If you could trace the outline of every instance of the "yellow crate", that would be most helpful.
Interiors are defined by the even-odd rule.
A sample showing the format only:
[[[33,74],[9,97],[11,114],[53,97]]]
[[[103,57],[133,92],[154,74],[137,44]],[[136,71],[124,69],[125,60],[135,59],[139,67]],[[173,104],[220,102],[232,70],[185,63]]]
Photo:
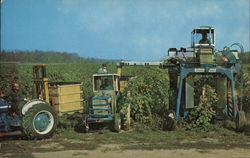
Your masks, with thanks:
[[[82,84],[78,82],[56,82],[54,83],[49,83],[49,96],[50,104],[55,108],[59,115],[61,115],[64,113],[65,113],[82,112],[83,110],[83,101],[81,87]]]

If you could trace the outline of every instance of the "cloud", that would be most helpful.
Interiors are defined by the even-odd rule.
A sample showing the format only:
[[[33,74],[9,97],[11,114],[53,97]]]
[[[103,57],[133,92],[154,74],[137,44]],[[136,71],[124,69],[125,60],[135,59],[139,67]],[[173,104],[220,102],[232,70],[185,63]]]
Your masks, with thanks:
[[[120,4],[113,0],[101,1],[96,0],[92,1],[86,0],[73,0],[75,1],[67,0],[63,0],[57,7],[58,11],[62,12],[64,14],[72,16],[84,29],[88,29],[88,30],[96,32],[100,32],[113,29],[116,25],[122,22],[124,16],[123,13],[123,8],[118,6]]]
[[[81,28],[82,31],[87,31],[96,38],[109,44],[110,48],[122,46],[123,48],[133,52],[133,56],[141,59],[146,58],[161,58],[169,47],[185,47],[190,45],[190,33],[194,27],[202,25],[208,25],[213,26],[217,29],[217,33],[220,41],[217,41],[219,49],[220,48],[228,43],[231,44],[232,40],[241,41],[246,45],[249,40],[247,33],[249,34],[249,25],[245,25],[243,21],[250,13],[246,14],[249,10],[246,0],[232,1],[224,0],[218,1],[214,0],[208,1],[203,1],[197,0],[187,1],[183,0],[169,1],[160,0],[156,1],[145,0],[139,1],[134,1],[130,0],[124,1],[108,0],[104,1],[100,0],[73,0],[63,0],[57,10],[66,15],[72,16]],[[127,51],[121,51],[120,56],[125,55]],[[157,55],[152,57],[152,53]],[[249,49],[249,45],[245,47]]]

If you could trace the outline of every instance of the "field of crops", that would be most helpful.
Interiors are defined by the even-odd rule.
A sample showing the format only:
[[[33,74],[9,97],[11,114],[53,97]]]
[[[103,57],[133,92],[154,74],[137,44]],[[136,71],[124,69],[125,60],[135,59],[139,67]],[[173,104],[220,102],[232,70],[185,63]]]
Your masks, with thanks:
[[[92,95],[92,74],[96,73],[101,66],[101,64],[89,63],[83,63],[79,64],[71,63],[58,63],[54,64],[46,64],[47,70],[47,74],[50,82],[59,82],[63,81],[68,82],[74,81],[83,83],[83,91],[85,99],[88,100]],[[0,87],[3,92],[4,91],[10,88],[10,83],[14,80],[20,83],[23,90],[27,92],[28,97],[32,97],[33,93],[32,68],[34,64],[22,63],[0,63],[0,78],[1,76]],[[143,78],[148,76],[149,78],[140,81],[140,82],[149,86],[149,87],[145,86],[145,89],[153,89],[150,88],[151,81],[156,80],[160,82],[162,81],[161,86],[168,90],[168,85],[163,85],[168,81],[168,77],[167,72],[161,69],[149,67],[124,67],[123,70],[122,75],[138,76]],[[245,94],[244,99],[244,106],[247,107],[250,101],[249,95],[246,95],[249,90],[250,84],[250,65],[246,64],[243,66],[244,94]],[[115,63],[108,63],[108,70],[111,74],[116,72],[116,67]],[[208,84],[214,83],[206,78],[199,78],[204,82]],[[130,88],[132,88],[137,85],[131,83]],[[149,77],[154,76],[154,79]],[[149,83],[143,83],[147,81]]]
[[[132,116],[134,120],[148,124],[161,124],[161,118],[164,118],[168,109],[173,109],[169,103],[169,94],[175,101],[175,97],[169,86],[167,71],[156,67],[124,67],[122,73],[124,75],[137,76],[135,80],[129,82],[128,86],[121,98],[120,102],[123,107],[120,107],[121,111],[128,103],[133,105],[132,110]],[[84,105],[87,105],[89,100],[93,95],[92,88],[92,74],[96,73],[101,66],[101,64],[89,63],[82,63],[78,64],[74,63],[57,63],[55,64],[47,64],[47,74],[50,82],[67,81],[65,82],[77,81],[82,82],[83,86],[82,85],[83,94],[85,102]],[[1,80],[0,87],[3,92],[10,89],[10,83],[14,80],[18,81],[21,85],[22,89],[26,92],[29,98],[33,97],[32,67],[33,64],[22,63],[1,63]],[[245,111],[250,111],[250,99],[248,93],[250,90],[250,66],[246,64],[243,67],[244,93],[243,102]],[[211,76],[204,76],[202,77],[194,78],[197,84],[196,86],[198,90],[196,98],[200,97],[199,87],[206,85],[211,85],[213,88],[213,81]],[[108,70],[111,74],[116,72],[116,67],[115,63],[108,63]],[[126,93],[130,90],[131,94],[129,98]],[[239,84],[235,87],[239,89]]]

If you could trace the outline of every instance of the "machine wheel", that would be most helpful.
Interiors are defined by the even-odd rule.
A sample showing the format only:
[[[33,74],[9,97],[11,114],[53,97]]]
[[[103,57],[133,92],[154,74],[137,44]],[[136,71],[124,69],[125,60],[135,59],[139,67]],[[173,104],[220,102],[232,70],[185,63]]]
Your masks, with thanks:
[[[118,114],[115,114],[114,119],[114,131],[116,132],[120,132],[121,130],[121,118],[120,114],[116,113]]]
[[[48,138],[51,136],[52,136],[56,129],[57,121],[57,115],[54,109],[48,104],[38,104],[28,109],[28,111],[22,116],[21,121],[21,125],[24,135],[28,137],[28,139],[43,139]]]
[[[244,129],[244,125],[245,127],[246,121],[245,112],[243,111],[238,111],[238,113],[237,113],[235,122],[236,124],[236,130],[239,131],[243,131]]]
[[[170,131],[175,130],[176,126],[176,122],[175,119],[171,118],[172,117],[167,117],[163,125],[163,130],[168,131]]]

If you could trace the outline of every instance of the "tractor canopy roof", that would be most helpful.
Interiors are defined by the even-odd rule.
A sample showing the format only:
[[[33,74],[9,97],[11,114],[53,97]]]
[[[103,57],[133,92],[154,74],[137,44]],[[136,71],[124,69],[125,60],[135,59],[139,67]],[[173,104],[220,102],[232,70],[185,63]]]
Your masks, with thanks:
[[[198,26],[200,27],[196,27],[192,32],[196,32],[195,31],[198,33],[203,33],[201,32],[208,30],[206,31],[212,30],[210,31],[214,32],[215,28],[210,26]]]
[[[214,27],[206,26],[198,26],[200,27],[196,27],[191,33],[191,47],[198,47],[203,46],[207,47],[207,46],[211,47],[215,47],[215,29]]]

